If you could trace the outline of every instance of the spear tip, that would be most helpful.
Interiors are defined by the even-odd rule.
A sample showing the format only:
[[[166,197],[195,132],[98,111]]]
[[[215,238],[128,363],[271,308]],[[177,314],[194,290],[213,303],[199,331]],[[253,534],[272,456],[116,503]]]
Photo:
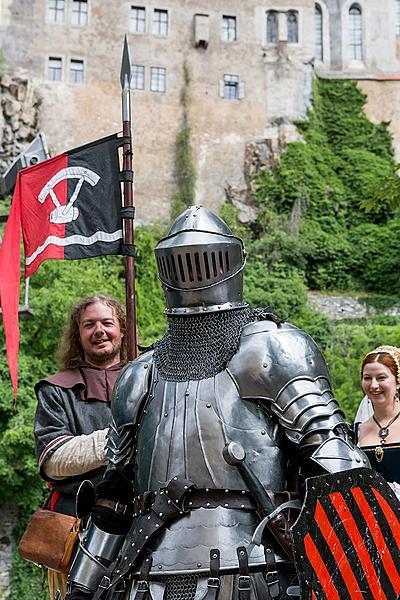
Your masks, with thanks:
[[[122,89],[129,87],[131,79],[131,65],[129,51],[128,41],[127,34],[125,34],[123,52],[122,57],[120,78],[121,84]]]

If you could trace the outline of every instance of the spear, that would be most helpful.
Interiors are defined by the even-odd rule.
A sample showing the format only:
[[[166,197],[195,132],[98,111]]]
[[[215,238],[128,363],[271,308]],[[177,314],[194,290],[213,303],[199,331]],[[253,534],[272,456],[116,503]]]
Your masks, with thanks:
[[[120,78],[122,90],[122,115],[124,144],[123,145],[123,170],[124,174],[123,187],[123,205],[122,214],[124,226],[124,236],[123,243],[124,247],[125,283],[126,287],[127,353],[128,360],[133,360],[137,355],[136,322],[135,285],[135,257],[134,234],[134,218],[135,214],[134,201],[132,159],[131,118],[131,100],[130,96],[131,68],[127,36],[125,36]]]

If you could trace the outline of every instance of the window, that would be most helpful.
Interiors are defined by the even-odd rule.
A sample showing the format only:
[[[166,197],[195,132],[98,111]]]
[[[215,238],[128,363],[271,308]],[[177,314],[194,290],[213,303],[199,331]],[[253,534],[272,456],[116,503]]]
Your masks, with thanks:
[[[151,67],[151,75],[150,90],[156,92],[160,92],[165,93],[166,89],[166,68],[160,67]]]
[[[239,76],[230,74],[226,74],[224,77],[224,82],[223,97],[226,99],[239,99]]]
[[[267,24],[266,39],[267,43],[278,43],[278,13],[275,11],[267,11]]]
[[[71,21],[72,25],[85,26],[88,24],[88,0],[73,0],[72,4]]]
[[[395,13],[396,34],[396,35],[400,35],[400,0],[396,0]]]
[[[48,0],[48,8],[49,18],[50,22],[55,23],[64,23],[65,5],[65,0]]]
[[[153,18],[153,34],[164,36],[168,36],[168,10],[154,9]]]
[[[296,11],[288,11],[287,16],[287,39],[288,43],[298,43],[298,15]]]
[[[323,61],[323,17],[321,8],[317,3],[315,6],[315,58],[318,60]]]
[[[131,89],[136,90],[144,90],[144,82],[145,68],[143,65],[139,65],[133,64],[132,66]]]
[[[146,13],[144,7],[135,6],[131,6],[130,17],[130,30],[135,33],[144,33],[146,28]]]
[[[236,24],[236,17],[232,16],[223,16],[222,21],[221,39],[226,42],[232,42],[237,39]]]
[[[357,60],[363,60],[362,28],[362,16],[361,9],[357,6],[353,5],[349,11],[349,39],[350,59]]]
[[[69,74],[69,82],[75,84],[82,84],[84,81],[84,61],[76,59],[71,59],[70,63]]]
[[[61,81],[62,79],[62,59],[57,57],[49,57],[48,62],[48,79],[52,81]]]

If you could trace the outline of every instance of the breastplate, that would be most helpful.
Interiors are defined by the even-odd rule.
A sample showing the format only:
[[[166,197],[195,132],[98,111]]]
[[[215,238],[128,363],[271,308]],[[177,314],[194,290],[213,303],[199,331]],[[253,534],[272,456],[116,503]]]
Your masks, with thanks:
[[[155,491],[164,486],[177,474],[195,482],[198,488],[211,488],[235,490],[248,490],[236,468],[229,465],[223,460],[222,451],[225,445],[231,441],[239,442],[246,451],[246,461],[266,488],[276,491],[283,490],[285,485],[283,457],[276,443],[276,427],[267,415],[255,401],[242,399],[228,372],[224,371],[213,377],[199,381],[175,382],[163,380],[155,370],[147,402],[138,427],[135,478],[135,493],[140,494],[148,490]],[[259,520],[255,512],[218,507],[213,509],[199,508],[173,523],[162,535],[153,552],[153,572],[159,574],[209,570],[209,554],[212,547],[221,549],[221,570],[238,568],[236,548],[251,541],[251,537]],[[250,565],[264,563],[264,552],[256,546],[250,557]],[[140,528],[140,517],[136,525]],[[135,524],[132,531],[134,536]]]

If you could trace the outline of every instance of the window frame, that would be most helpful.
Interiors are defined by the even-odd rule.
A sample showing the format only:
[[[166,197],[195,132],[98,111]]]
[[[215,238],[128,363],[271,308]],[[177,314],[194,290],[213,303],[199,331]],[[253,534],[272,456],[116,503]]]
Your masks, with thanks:
[[[150,66],[150,91],[152,92],[165,94],[167,89],[167,80],[166,82],[167,75],[167,71],[166,67],[156,66]],[[158,71],[156,79],[157,84],[156,88],[153,87],[154,79],[154,75],[155,71]],[[162,80],[163,84],[162,90],[159,84]],[[163,74],[163,76],[160,80],[160,74]]]
[[[64,79],[63,75],[64,61],[63,57],[59,56],[50,55],[47,56],[46,69],[46,80],[52,82],[62,82]],[[60,76],[59,78],[50,77],[50,72],[59,72]],[[56,61],[59,66],[57,69],[51,65],[51,61]]]
[[[131,79],[130,86],[132,90],[139,91],[144,91],[145,89],[145,65],[136,64],[136,63],[131,65]],[[142,87],[139,87],[132,82],[136,81],[135,82],[141,81],[142,83]],[[140,68],[141,72],[141,77],[137,76]]]
[[[266,11],[265,28],[266,44],[277,44],[279,41],[279,11],[272,9]],[[274,23],[273,39],[271,39],[269,27],[269,21],[270,17],[274,17],[275,22]]]
[[[357,3],[352,3],[348,9],[347,18],[348,18],[347,29],[347,41],[349,57],[350,61],[362,62],[364,59],[364,23],[362,7]],[[353,16],[356,10],[358,14],[358,26],[355,24]]]
[[[66,6],[66,0],[47,0],[47,19],[50,24],[60,25],[61,24],[65,24]],[[57,16],[59,13],[62,14],[62,18],[60,21]],[[58,8],[58,4],[62,4],[63,8],[62,9]],[[53,13],[55,18],[52,18]]]
[[[85,60],[81,58],[71,57],[68,62],[68,83],[72,85],[84,85],[86,78],[86,69]],[[71,73],[81,73],[82,75],[81,80],[71,80]],[[73,63],[82,65],[82,69],[72,69]]]
[[[230,73],[225,73],[223,76],[223,88],[221,96],[226,100],[237,100],[241,99],[240,90],[240,85],[241,81],[239,75]],[[233,96],[232,94],[232,90],[234,90]]]
[[[229,15],[223,14],[221,24],[221,41],[228,43],[232,43],[237,41],[237,17],[234,15]],[[230,37],[232,30],[233,32],[233,38]],[[233,23],[233,27],[230,25]]]
[[[169,9],[154,8],[152,16],[152,34],[159,37],[168,37],[169,33]],[[166,16],[165,20],[162,19],[162,16]],[[162,31],[164,27],[165,31]],[[158,19],[155,17],[159,17]]]
[[[89,0],[71,0],[71,4],[70,21],[71,25],[77,27],[87,27],[89,24]],[[86,6],[86,13],[81,10],[81,6]],[[74,15],[78,15],[77,22],[74,22]],[[82,23],[81,20],[83,14],[85,18],[85,22]],[[79,5],[79,10],[74,10],[75,5]]]
[[[147,12],[146,7],[141,5],[131,4],[130,8],[129,19],[129,31],[134,34],[140,35],[141,34],[145,34],[147,31]],[[142,24],[143,30],[139,27],[138,28],[138,24]],[[135,18],[133,14],[137,10],[137,15]],[[139,17],[139,13],[143,15],[143,19]]]
[[[294,44],[298,44],[299,42],[299,13],[298,11],[293,9],[294,10],[288,10],[286,13],[287,40],[287,43],[292,45]],[[294,16],[295,32],[295,38],[294,40],[290,40],[290,33],[291,29],[290,24],[290,18]]]
[[[315,54],[315,58],[317,61],[324,62],[324,16],[322,8],[319,3],[315,3],[314,10],[314,26],[315,42],[314,46]],[[320,27],[317,27],[317,14],[319,15]],[[320,48],[320,54],[317,53],[317,48]]]

